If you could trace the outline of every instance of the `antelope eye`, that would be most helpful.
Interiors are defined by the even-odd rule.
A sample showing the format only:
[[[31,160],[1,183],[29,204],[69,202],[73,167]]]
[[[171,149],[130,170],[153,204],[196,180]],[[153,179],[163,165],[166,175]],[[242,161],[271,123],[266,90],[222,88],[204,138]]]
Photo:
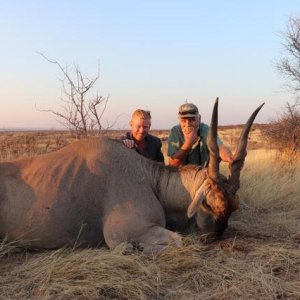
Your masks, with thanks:
[[[212,210],[210,204],[209,206],[206,200],[206,199],[205,197],[202,203],[202,204],[206,209],[211,210]]]

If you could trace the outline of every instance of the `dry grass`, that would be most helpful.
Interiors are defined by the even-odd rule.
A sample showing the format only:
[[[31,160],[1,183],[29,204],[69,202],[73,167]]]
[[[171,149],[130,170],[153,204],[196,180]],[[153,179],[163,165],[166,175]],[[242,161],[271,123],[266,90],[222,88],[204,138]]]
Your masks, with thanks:
[[[251,129],[249,134],[248,143],[248,149],[251,149],[272,148],[272,145],[268,144],[268,143],[262,134],[262,130],[267,126],[265,125],[254,124]],[[238,126],[223,126],[219,128],[218,133],[221,139],[223,140],[224,144],[234,149],[236,146],[241,132],[243,128],[244,127],[240,125]]]
[[[197,235],[184,237],[184,246],[180,249],[172,249],[159,255],[144,255],[138,252],[126,252],[121,248],[111,251],[104,249],[62,249],[54,251],[32,252],[16,248],[15,244],[4,241],[0,244],[0,299],[300,299],[300,174],[300,161],[295,161],[293,165],[284,163],[276,157],[274,151],[250,150],[241,177],[240,197],[251,208],[237,211],[230,220],[230,225],[222,241],[211,244],[203,244]]]
[[[5,161],[12,160],[17,158],[26,157],[30,157],[36,155],[43,154],[55,151],[63,147],[76,140],[75,135],[67,131],[28,131],[20,132],[0,131],[0,161]],[[120,137],[124,132],[120,131],[108,131],[103,133],[103,135],[111,137],[116,138]]]
[[[43,154],[57,150],[65,146],[75,139],[70,133],[66,132],[52,132],[42,131],[40,132],[0,132],[0,160],[2,161],[16,159],[14,158],[28,157],[39,154]]]
[[[29,157],[34,155],[48,153],[59,149],[76,140],[75,135],[67,131],[32,131],[26,132],[0,131],[0,161],[7,161],[22,157]],[[224,143],[228,146],[234,149],[238,140],[242,127],[242,126],[228,126],[219,128],[219,134]],[[265,148],[270,148],[262,137],[261,131],[262,127],[261,125],[254,125],[249,136],[248,149]],[[150,133],[159,137],[163,143],[163,153],[166,154],[167,148],[167,139],[169,134],[169,130],[154,130]],[[103,135],[113,138],[120,138],[126,131],[117,130],[104,132]]]

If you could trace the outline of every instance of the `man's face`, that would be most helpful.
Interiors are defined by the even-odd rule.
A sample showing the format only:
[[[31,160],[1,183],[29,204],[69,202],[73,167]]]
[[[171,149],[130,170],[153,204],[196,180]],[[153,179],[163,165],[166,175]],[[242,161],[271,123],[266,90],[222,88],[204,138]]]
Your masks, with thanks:
[[[131,120],[130,125],[133,138],[138,141],[143,141],[148,133],[150,129],[151,123],[149,119],[145,119],[135,118]]]
[[[183,132],[184,131],[189,131],[198,130],[200,123],[200,117],[179,117],[179,124]]]

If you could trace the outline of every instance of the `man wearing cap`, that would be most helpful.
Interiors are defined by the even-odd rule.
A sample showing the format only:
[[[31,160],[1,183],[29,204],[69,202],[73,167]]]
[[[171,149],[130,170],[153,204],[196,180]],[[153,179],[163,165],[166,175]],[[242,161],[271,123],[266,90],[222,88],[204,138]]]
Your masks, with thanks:
[[[196,164],[205,167],[209,158],[209,154],[207,146],[207,139],[209,126],[201,122],[201,116],[199,113],[197,106],[191,103],[185,103],[179,107],[178,115],[179,121],[179,125],[174,126],[171,130],[168,140],[168,147],[169,165],[178,167],[177,166],[189,164]],[[231,151],[225,146],[223,144],[220,138],[218,137],[219,154],[221,159],[226,162],[231,162],[233,158]]]

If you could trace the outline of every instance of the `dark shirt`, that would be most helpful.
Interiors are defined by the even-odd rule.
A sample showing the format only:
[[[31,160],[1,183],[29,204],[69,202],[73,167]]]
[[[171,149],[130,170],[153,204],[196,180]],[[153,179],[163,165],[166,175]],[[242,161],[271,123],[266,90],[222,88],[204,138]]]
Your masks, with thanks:
[[[162,162],[164,162],[164,157],[161,150],[162,144],[160,139],[159,138],[149,134],[145,137],[145,142],[146,146],[144,148],[143,152],[141,152],[136,148],[135,150],[140,154],[145,157],[155,161]],[[133,140],[131,133],[132,132],[128,132],[125,134],[126,135],[121,137],[122,140],[127,139]]]

